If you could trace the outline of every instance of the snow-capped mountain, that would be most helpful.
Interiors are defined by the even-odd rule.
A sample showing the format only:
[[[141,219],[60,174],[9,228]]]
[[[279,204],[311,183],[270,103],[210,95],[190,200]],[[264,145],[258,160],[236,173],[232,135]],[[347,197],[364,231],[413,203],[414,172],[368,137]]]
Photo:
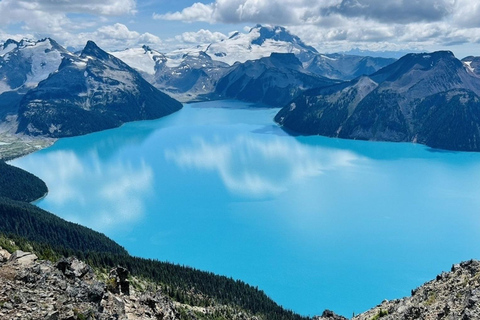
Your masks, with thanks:
[[[147,47],[126,50],[111,53],[139,71],[149,82],[159,89],[168,93],[181,101],[188,101],[215,98],[214,90],[220,78],[232,72],[233,69],[239,70],[238,64],[248,64],[244,69],[252,69],[251,61],[270,57],[272,53],[292,53],[301,62],[304,69],[309,72],[321,77],[331,78],[337,80],[350,80],[365,74],[370,74],[395,61],[395,59],[378,58],[338,54],[321,54],[314,48],[305,44],[301,39],[280,26],[268,26],[256,25],[247,33],[237,32],[225,40],[205,46],[200,45],[192,48],[180,49],[163,54]],[[230,96],[222,92],[221,97]],[[238,91],[244,90],[238,87]]]
[[[408,54],[397,61],[373,74],[334,86],[307,91],[285,107],[276,115],[275,120],[286,128],[304,134],[316,134],[351,139],[418,142],[436,148],[469,151],[480,151],[480,78],[473,74],[470,68],[454,57],[453,53],[446,51],[432,53]]]
[[[198,99],[199,96],[210,94],[214,90],[217,80],[228,71],[229,65],[220,61],[213,60],[209,55],[202,51],[194,50],[185,50],[172,52],[167,54],[163,54],[148,47],[144,46],[140,48],[127,49],[123,51],[112,52],[111,54],[122,60],[135,69],[150,83],[160,90],[166,92],[173,97],[181,101],[190,101]]]
[[[194,52],[184,55],[178,65],[173,63],[173,61],[168,62],[160,66],[156,71],[154,84],[157,88],[170,94],[181,101],[190,101],[200,99],[207,96],[213,92],[218,81],[230,68],[228,64],[218,61],[212,59],[209,55],[201,51],[199,52]]]
[[[271,53],[294,53],[302,62],[310,59],[318,51],[314,48],[307,45],[298,37],[292,34],[284,28],[279,26],[269,26],[255,25],[247,34],[238,32],[235,33],[227,39],[219,42],[210,44],[205,50],[212,58],[226,63],[232,65],[236,62],[245,62],[248,60],[256,60],[265,57],[269,57]]]
[[[19,104],[18,127],[17,132],[32,135],[40,135],[52,137],[62,137],[79,135],[110,128],[116,127],[127,121],[151,119],[158,118],[178,110],[182,107],[180,103],[155,88],[142,78],[140,74],[119,59],[103,51],[93,42],[89,41],[79,57],[75,56],[64,58],[59,68],[46,79],[40,82],[37,87],[29,90]]]
[[[219,80],[215,90],[216,98],[227,99],[237,99],[252,102],[258,102],[277,107],[282,106],[290,101],[303,91],[311,88],[322,87],[334,84],[339,82],[324,77],[312,74],[307,71],[303,68],[302,64],[293,53],[273,53],[268,57],[242,63],[238,63],[231,67],[228,73]]]
[[[41,81],[47,78],[53,72],[57,70],[61,63],[63,58],[74,56],[50,38],[37,41],[23,40],[19,42],[12,40],[8,40],[4,43],[0,45],[0,94],[7,91],[18,90],[25,93],[28,89],[35,87]]]

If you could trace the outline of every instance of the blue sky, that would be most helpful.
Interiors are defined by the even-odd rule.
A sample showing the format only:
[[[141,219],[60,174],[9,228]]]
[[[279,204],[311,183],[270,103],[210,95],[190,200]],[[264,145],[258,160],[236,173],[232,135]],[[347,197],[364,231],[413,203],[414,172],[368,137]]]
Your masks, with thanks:
[[[258,23],[284,26],[321,52],[347,51],[353,48],[375,51],[451,50],[460,58],[469,55],[480,55],[480,1],[476,0],[203,0],[199,1],[179,0],[81,0],[0,0],[0,40],[27,38],[52,37],[64,46],[72,46],[80,50],[87,40],[93,40],[106,50],[116,50],[147,44],[161,51],[168,51],[178,47],[191,46],[198,42],[207,43],[222,40],[234,31],[244,31]]]

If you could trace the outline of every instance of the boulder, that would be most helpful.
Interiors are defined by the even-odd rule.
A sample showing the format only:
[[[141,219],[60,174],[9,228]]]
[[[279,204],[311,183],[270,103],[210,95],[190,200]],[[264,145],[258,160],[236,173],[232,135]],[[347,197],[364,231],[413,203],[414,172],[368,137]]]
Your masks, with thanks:
[[[8,261],[11,255],[9,252],[1,247],[0,248],[0,262],[4,262]]]
[[[20,250],[16,250],[9,258],[8,261],[16,263],[20,265],[25,266],[33,265],[38,258],[36,255],[30,252],[25,252]]]

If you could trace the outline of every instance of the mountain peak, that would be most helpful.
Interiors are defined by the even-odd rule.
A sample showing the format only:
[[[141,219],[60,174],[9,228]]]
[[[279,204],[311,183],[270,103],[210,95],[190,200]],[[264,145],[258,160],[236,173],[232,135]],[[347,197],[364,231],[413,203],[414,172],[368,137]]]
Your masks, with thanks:
[[[8,45],[12,44],[17,45],[20,43],[12,39],[8,39],[3,43],[3,47],[6,48]]]
[[[97,46],[95,42],[88,40],[86,45],[82,51],[80,57],[83,58],[90,56],[98,58],[102,60],[108,60],[109,58],[109,54]]]
[[[455,74],[457,70],[463,67],[462,63],[457,59],[451,51],[435,51],[437,52],[425,53],[411,53],[404,56],[395,62],[381,69],[372,75],[372,78],[377,82],[381,82],[385,80],[394,81],[400,78],[400,77],[413,70],[420,70],[424,71],[436,68],[440,66],[440,69],[448,73]]]

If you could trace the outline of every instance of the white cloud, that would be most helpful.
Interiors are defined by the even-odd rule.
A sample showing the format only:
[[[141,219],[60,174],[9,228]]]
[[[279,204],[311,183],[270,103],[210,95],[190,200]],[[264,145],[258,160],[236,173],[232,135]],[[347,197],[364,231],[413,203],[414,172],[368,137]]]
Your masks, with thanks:
[[[70,13],[85,13],[95,15],[103,15],[116,16],[126,14],[135,14],[136,2],[135,0],[105,0],[101,1],[95,0],[69,1],[71,0],[2,0],[0,3],[0,12],[6,12],[7,10],[17,12],[27,15],[32,12],[42,12],[48,15],[52,13],[59,13],[63,14]],[[2,14],[2,19],[11,17]]]
[[[174,20],[188,22],[200,21],[212,23],[240,23],[285,25],[307,43],[314,45],[322,52],[329,51],[347,50],[353,47],[371,50],[382,48],[386,50],[437,48],[462,43],[477,43],[479,39],[480,19],[480,3],[475,0],[424,0],[420,1],[400,0],[328,0],[324,1],[312,0],[216,0],[208,4],[196,3],[180,11],[155,16],[156,19]]]
[[[187,22],[199,21],[206,22],[212,22],[212,16],[214,12],[214,8],[213,4],[207,5],[200,3],[194,3],[193,5],[184,9],[180,12],[162,14],[158,14],[154,13],[153,16],[154,19],[167,20],[179,20]]]
[[[218,42],[227,38],[227,36],[222,33],[218,32],[212,32],[209,30],[201,29],[196,32],[186,32],[176,37],[177,40],[185,43],[200,44],[209,43],[213,43]]]
[[[20,36],[31,38],[51,37],[63,44],[79,47],[95,36],[105,44],[119,45],[124,40],[124,46],[134,43],[133,38],[138,38],[138,43],[159,44],[159,38],[148,33],[140,34],[138,32],[130,31],[123,25],[117,24],[101,27],[96,31],[85,32],[78,34],[79,30],[93,29],[101,24],[107,23],[108,17],[124,15],[132,15],[136,13],[136,0],[107,0],[103,1],[91,0],[76,1],[64,0],[0,0],[0,27],[7,28],[11,25],[19,25],[24,32],[17,32]],[[1,40],[5,40],[11,36],[7,33],[0,31]],[[19,38],[15,34],[12,38]],[[89,34],[92,38],[87,38]]]
[[[81,50],[88,40],[92,40],[97,43],[100,47],[106,50],[117,50],[124,49],[128,47],[137,47],[142,45],[146,45],[154,47],[159,47],[162,43],[160,38],[150,33],[140,33],[136,31],[129,30],[127,26],[116,22],[115,24],[102,26],[93,32],[85,32],[74,35],[68,34],[58,36],[61,42],[67,46],[71,46]]]

